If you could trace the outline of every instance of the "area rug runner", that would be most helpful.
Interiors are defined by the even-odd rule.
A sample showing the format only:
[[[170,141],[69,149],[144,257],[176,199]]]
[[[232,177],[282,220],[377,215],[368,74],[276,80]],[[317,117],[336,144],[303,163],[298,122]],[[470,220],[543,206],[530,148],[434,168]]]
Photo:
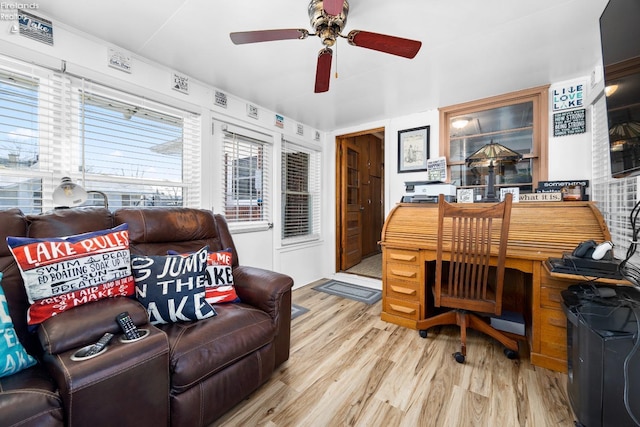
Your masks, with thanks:
[[[330,294],[366,303],[367,304],[373,304],[380,300],[382,295],[380,290],[338,281],[330,280],[330,281],[314,286],[312,289]]]
[[[291,311],[291,318],[292,320],[301,315],[309,311],[310,310],[306,308],[298,305],[292,304]]]

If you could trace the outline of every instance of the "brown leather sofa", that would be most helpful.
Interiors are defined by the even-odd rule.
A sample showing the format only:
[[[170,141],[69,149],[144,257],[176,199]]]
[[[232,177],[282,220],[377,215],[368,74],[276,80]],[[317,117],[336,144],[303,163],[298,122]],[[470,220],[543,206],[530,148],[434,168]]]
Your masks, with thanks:
[[[18,209],[0,210],[0,270],[3,274],[2,284],[16,332],[27,351],[39,361],[37,365],[0,380],[0,426],[162,426],[202,426],[210,424],[268,380],[273,371],[289,358],[292,278],[282,274],[240,265],[231,234],[223,217],[206,210],[179,208],[127,208],[113,211],[94,207],[59,210],[40,215],[25,215]],[[210,251],[232,248],[234,284],[241,302],[214,305],[218,316],[203,320],[154,326],[149,324],[146,310],[134,298],[120,297],[105,299],[73,308],[43,322],[34,333],[26,325],[26,312],[29,306],[20,274],[6,243],[6,236],[57,237],[110,228],[123,223],[129,226],[130,250],[132,254],[166,255],[168,250],[183,252],[195,251],[208,244]],[[80,348],[94,342],[106,332],[121,334],[114,316],[123,311],[128,311],[139,328],[149,330],[147,337],[132,344],[112,339],[107,351],[97,357],[79,362],[70,358]]]

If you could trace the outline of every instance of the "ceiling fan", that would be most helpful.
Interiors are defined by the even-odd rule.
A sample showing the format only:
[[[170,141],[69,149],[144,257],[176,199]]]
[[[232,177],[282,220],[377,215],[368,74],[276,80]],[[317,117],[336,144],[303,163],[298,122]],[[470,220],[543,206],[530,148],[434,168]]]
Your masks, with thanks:
[[[346,37],[341,33],[346,23],[349,7],[348,0],[311,0],[308,9],[311,25],[316,33],[311,33],[305,29],[282,29],[236,32],[229,33],[233,44],[243,44],[290,39],[304,39],[311,35],[316,35],[321,39],[324,46],[318,54],[315,85],[315,93],[327,92],[329,88],[333,50],[330,48],[335,44],[338,37],[346,38],[349,44],[411,59],[415,57],[423,43],[419,41],[359,30],[351,30]]]

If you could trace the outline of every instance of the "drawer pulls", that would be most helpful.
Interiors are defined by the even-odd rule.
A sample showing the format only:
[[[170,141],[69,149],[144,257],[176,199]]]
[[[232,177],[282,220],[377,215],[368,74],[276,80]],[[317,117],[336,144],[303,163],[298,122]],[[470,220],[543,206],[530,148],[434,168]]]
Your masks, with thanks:
[[[562,302],[560,293],[550,293],[548,294],[548,298],[550,301],[559,303]]]
[[[411,271],[399,270],[392,269],[391,272],[394,276],[399,276],[407,278],[414,278],[418,275],[415,271]]]
[[[417,310],[410,308],[393,304],[390,304],[390,306],[393,310],[407,314],[415,314]]]
[[[404,287],[397,286],[391,285],[390,287],[392,291],[396,292],[397,293],[408,295],[416,295],[416,290]]]
[[[395,260],[407,262],[415,262],[416,260],[416,255],[410,255],[406,254],[394,253],[393,252],[389,254],[389,255],[392,260]]]
[[[566,320],[551,318],[548,319],[548,324],[558,327],[565,328],[567,327],[566,322]]]

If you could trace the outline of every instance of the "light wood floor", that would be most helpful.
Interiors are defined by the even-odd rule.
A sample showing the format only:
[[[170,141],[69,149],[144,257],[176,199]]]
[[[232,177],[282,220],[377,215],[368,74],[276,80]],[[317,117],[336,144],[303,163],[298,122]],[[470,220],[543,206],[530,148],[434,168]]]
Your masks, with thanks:
[[[515,361],[505,358],[501,345],[473,331],[469,332],[466,364],[460,365],[450,355],[458,349],[458,333],[455,327],[432,328],[427,339],[420,338],[418,332],[380,321],[381,303],[368,305],[315,291],[308,285],[293,292],[293,302],[311,310],[292,321],[291,357],[262,387],[216,422],[214,426],[509,426],[555,427],[573,426],[573,416],[566,393],[566,375],[531,366],[527,356]]]

